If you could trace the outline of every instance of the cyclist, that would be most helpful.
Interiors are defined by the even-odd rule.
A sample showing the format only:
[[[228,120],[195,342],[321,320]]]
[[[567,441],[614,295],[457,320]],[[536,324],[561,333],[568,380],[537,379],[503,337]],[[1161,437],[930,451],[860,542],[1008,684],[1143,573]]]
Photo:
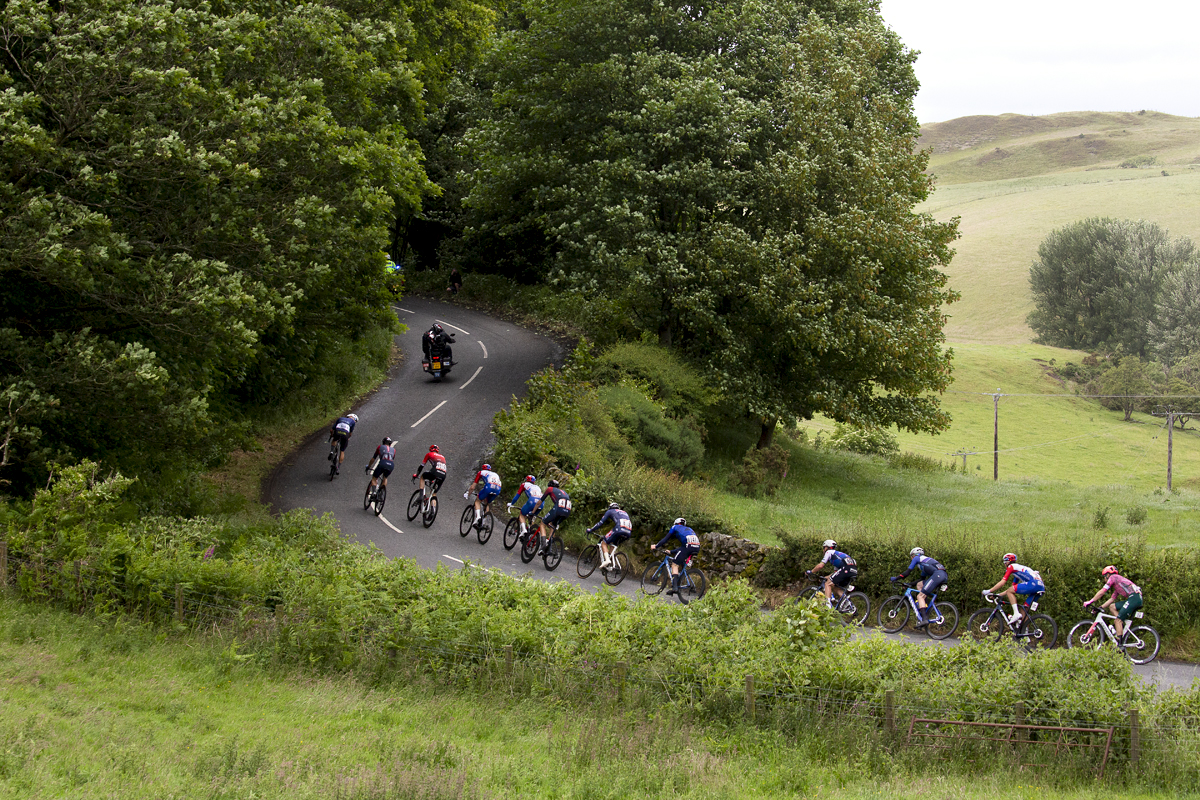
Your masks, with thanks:
[[[396,451],[393,440],[389,437],[384,437],[367,466],[367,472],[372,474],[371,487],[373,496],[375,492],[375,487],[380,484],[386,487],[388,476],[393,472]]]
[[[827,564],[833,565],[834,571],[825,580],[823,588],[827,601],[831,601],[834,591],[839,598],[845,593],[845,587],[858,577],[858,568],[855,559],[843,552],[837,550],[837,544],[833,539],[824,540],[824,557],[807,574],[814,575]]]
[[[1020,628],[1028,618],[1029,611],[1036,610],[1036,604],[1044,597],[1045,586],[1039,572],[1029,567],[1017,563],[1017,556],[1012,553],[1007,553],[1001,558],[1006,570],[1002,578],[990,589],[983,592],[984,599],[991,602],[991,597],[1008,583],[1008,587],[1002,594],[1014,610],[1008,621],[1015,628]],[[1017,595],[1024,595],[1024,604],[1018,605]]]
[[[417,480],[418,474],[421,474],[421,480],[430,482],[431,494],[435,496],[445,479],[447,471],[446,459],[440,454],[438,445],[434,444],[429,449],[417,470],[412,476],[413,483]]]
[[[548,548],[558,526],[567,519],[571,510],[571,501],[567,492],[560,488],[557,480],[551,479],[548,483],[547,489],[535,505],[534,510],[541,508],[548,499],[553,508],[538,521],[539,535],[539,544],[538,555],[543,554]],[[547,527],[550,527],[551,533],[543,539]]]
[[[336,438],[340,443],[340,450],[337,467],[335,467],[335,474],[340,474],[340,466],[344,459],[346,450],[353,431],[359,419],[355,413],[349,413],[335,421],[330,430],[328,439],[330,443]],[[331,459],[332,453],[326,458]]]
[[[519,523],[522,536],[528,533],[527,518],[537,506],[542,497],[543,492],[536,482],[535,476],[527,475],[507,507],[509,513],[523,492],[527,499],[519,512]]]
[[[651,546],[652,551],[664,545],[673,537],[678,538],[681,546],[670,553],[670,563],[672,588],[667,591],[667,595],[680,595],[680,599],[685,603],[689,602],[681,596],[679,568],[700,551],[700,539],[693,529],[687,527],[685,518],[681,517],[674,520],[672,527],[662,539],[656,544]]]
[[[1117,567],[1110,565],[1103,568],[1101,573],[1105,585],[1089,600],[1082,603],[1086,607],[1091,605],[1111,589],[1112,596],[1103,607],[1116,616],[1114,627],[1119,640],[1123,634],[1123,622],[1132,618],[1134,613],[1143,606],[1143,597],[1141,588],[1130,580],[1120,575]],[[1121,600],[1119,607],[1116,603]]]
[[[431,327],[422,337],[422,344],[425,360],[429,360],[431,353],[434,349],[440,348],[446,361],[453,365],[452,350],[450,344],[454,342],[453,335],[446,333],[440,323],[435,321]]]
[[[482,506],[490,502],[500,494],[502,484],[500,476],[493,471],[490,464],[484,463],[476,475],[468,492],[464,493],[464,499],[468,498],[471,491],[478,491],[474,505],[475,515],[474,528],[479,529],[482,524]],[[482,488],[478,488],[482,482]]]
[[[612,554],[616,547],[631,537],[632,531],[632,525],[629,515],[619,507],[619,503],[611,502],[601,520],[586,530],[590,533],[606,524],[611,523],[612,527],[600,541],[601,561],[600,565],[602,572],[615,565],[612,560]]]
[[[919,611],[919,618],[914,627],[923,627],[930,622],[925,613],[929,596],[935,595],[948,580],[946,569],[939,561],[925,555],[924,549],[915,546],[910,552],[911,560],[909,565],[900,575],[889,578],[893,582],[905,579],[909,573],[916,569],[920,571],[922,578],[917,585],[918,590],[917,603]]]

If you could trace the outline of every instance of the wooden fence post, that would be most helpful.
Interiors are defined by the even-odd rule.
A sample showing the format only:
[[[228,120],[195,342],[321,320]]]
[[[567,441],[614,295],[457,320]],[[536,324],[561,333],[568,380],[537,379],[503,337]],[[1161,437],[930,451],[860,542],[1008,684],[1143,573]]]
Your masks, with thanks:
[[[1015,725],[1025,725],[1026,709],[1024,701],[1017,701],[1014,706]],[[1013,728],[1014,739],[1018,741],[1023,741],[1027,738],[1025,730],[1020,728]]]
[[[755,703],[754,678],[752,674],[747,674],[745,680],[745,712],[749,721],[754,722],[756,718]]]
[[[6,587],[8,584],[8,546],[6,540],[0,540],[0,587]]]
[[[1130,766],[1133,771],[1137,771],[1139,763],[1140,753],[1140,728],[1137,708],[1131,706],[1128,710],[1128,715],[1130,731]]]
[[[183,619],[183,592],[182,585],[177,583],[175,586],[175,617],[176,621],[182,623]]]
[[[889,734],[895,733],[894,698],[894,690],[888,689],[885,694],[884,703],[884,715],[885,731]]]
[[[623,703],[625,695],[625,688],[628,665],[624,660],[616,663],[617,673],[616,679],[617,703]]]
[[[506,678],[510,680],[512,679],[513,671],[513,646],[509,644],[504,645],[505,663],[505,670]]]

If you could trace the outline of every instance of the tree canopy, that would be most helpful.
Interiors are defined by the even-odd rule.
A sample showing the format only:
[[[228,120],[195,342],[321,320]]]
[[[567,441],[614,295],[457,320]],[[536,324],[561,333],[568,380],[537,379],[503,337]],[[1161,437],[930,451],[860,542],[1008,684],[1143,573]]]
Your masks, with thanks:
[[[884,24],[875,2],[776,0],[700,5],[652,0],[566,0],[527,4],[502,34],[481,82],[490,90],[493,105],[465,136],[479,158],[466,201],[474,218],[473,235],[517,243],[562,287],[616,297],[638,327],[702,361],[727,398],[766,423],[823,412],[841,420],[938,431],[948,422],[932,395],[949,383],[950,354],[943,349],[943,305],[954,298],[940,269],[948,263],[957,228],[912,211],[929,192],[925,155],[915,153],[913,55]]]

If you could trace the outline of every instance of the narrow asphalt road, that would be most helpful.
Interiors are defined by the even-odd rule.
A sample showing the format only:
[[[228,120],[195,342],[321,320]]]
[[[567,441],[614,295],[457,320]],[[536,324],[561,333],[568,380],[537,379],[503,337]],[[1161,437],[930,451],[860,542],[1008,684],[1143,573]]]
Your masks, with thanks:
[[[409,330],[397,340],[406,357],[381,387],[356,409],[360,419],[348,448],[341,475],[329,482],[325,432],[316,432],[274,472],[265,493],[276,510],[308,508],[335,516],[343,532],[361,543],[372,543],[390,557],[410,557],[426,568],[475,566],[518,576],[566,580],[594,592],[604,583],[598,572],[585,581],[576,576],[574,555],[567,554],[556,571],[547,574],[540,558],[527,565],[520,563],[518,548],[506,552],[502,545],[503,506],[516,488],[506,486],[497,504],[501,511],[491,540],[481,547],[474,533],[460,537],[459,520],[466,503],[462,497],[491,443],[490,424],[495,413],[525,393],[525,383],[534,372],[563,358],[562,348],[551,339],[495,318],[445,303],[418,298],[405,298],[395,308]],[[408,480],[430,446],[436,443],[448,462],[448,476],[439,496],[441,506],[432,527],[422,528],[420,517],[409,523],[404,512],[414,486]],[[384,435],[396,439],[397,459],[385,508],[379,518],[362,507],[367,481],[363,469]],[[454,369],[442,381],[435,381],[421,370],[420,337],[435,320],[456,334]],[[1200,665],[1159,661],[1132,669],[1158,687],[1189,687],[1200,675]],[[903,641],[928,645],[956,645],[955,639],[938,642],[921,635],[901,634]],[[638,575],[631,575],[616,590],[632,596],[639,586]],[[887,636],[874,628],[862,631],[865,636]]]

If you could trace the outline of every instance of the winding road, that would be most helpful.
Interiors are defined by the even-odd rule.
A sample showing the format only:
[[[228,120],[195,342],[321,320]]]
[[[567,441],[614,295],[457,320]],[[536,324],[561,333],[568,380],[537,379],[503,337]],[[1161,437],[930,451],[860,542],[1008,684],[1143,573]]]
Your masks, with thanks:
[[[264,495],[278,511],[305,508],[335,516],[343,532],[361,543],[372,543],[389,557],[408,557],[427,568],[473,566],[515,575],[567,580],[594,592],[603,584],[598,572],[585,582],[576,576],[574,556],[567,554],[555,573],[546,574],[540,558],[527,565],[520,563],[518,548],[504,551],[500,521],[487,545],[480,546],[473,532],[463,539],[457,527],[466,502],[461,498],[491,443],[491,421],[496,412],[524,394],[526,381],[536,371],[563,359],[562,348],[551,339],[501,320],[450,304],[419,298],[405,298],[394,308],[409,330],[396,339],[407,358],[392,370],[385,383],[354,410],[360,415],[339,477],[329,482],[325,431],[315,432],[274,471]],[[442,504],[434,524],[428,529],[405,519],[405,508],[414,486],[407,480],[434,442],[448,461],[448,476],[438,498]],[[385,435],[396,440],[397,459],[384,512],[378,517],[362,508],[367,479],[362,470]],[[435,320],[456,334],[454,370],[438,383],[421,370],[420,337]],[[1160,688],[1171,686],[1187,687],[1200,676],[1200,665],[1159,661],[1132,669]],[[630,575],[616,590],[632,596],[639,586],[638,575]],[[923,636],[905,636],[906,641],[931,645],[955,645],[956,639],[935,642]],[[496,505],[511,498],[514,487],[505,487]],[[876,629],[864,629],[861,635],[885,636]]]

